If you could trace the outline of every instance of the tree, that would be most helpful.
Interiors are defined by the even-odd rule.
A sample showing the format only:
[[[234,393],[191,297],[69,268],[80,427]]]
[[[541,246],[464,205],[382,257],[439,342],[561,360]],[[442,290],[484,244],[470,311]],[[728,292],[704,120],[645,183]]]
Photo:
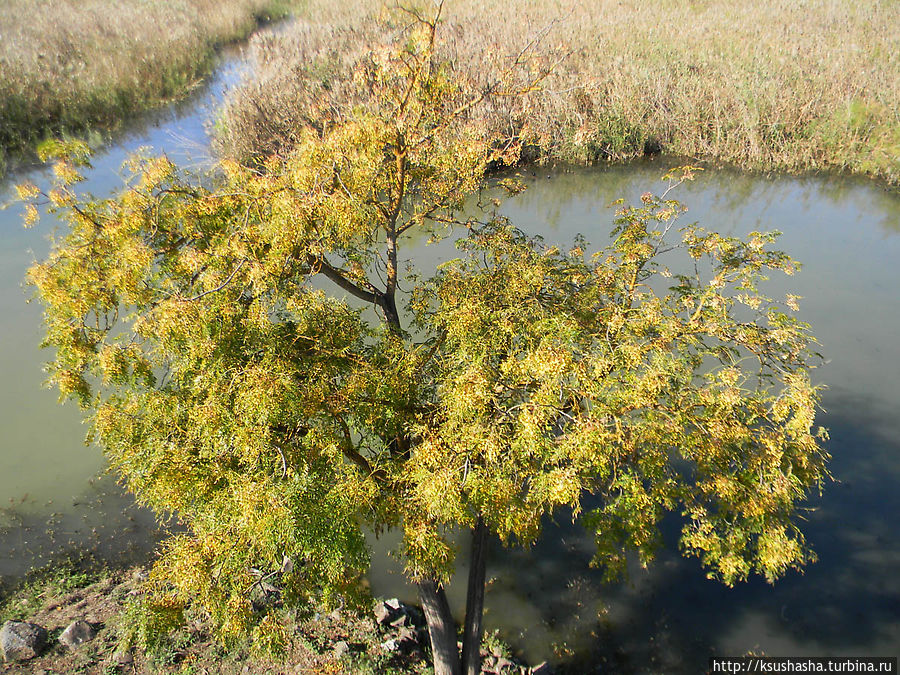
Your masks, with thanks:
[[[768,270],[794,271],[792,259],[768,248],[774,236],[753,233],[746,242],[675,222],[684,209],[666,194],[619,208],[612,244],[589,257],[582,241],[566,252],[525,235],[499,216],[462,217],[463,207],[482,189],[488,168],[516,163],[523,136],[490,133],[472,111],[511,91],[505,77],[476,93],[435,52],[436,21],[415,14],[399,41],[363,60],[353,80],[369,104],[301,133],[296,151],[253,168],[224,161],[217,185],[205,188],[161,157],[133,160],[134,179],[118,196],[103,200],[79,199],[73,188],[86,157],[78,144],[52,144],[59,184],[47,194],[23,185],[24,199],[48,199],[70,226],[46,260],[28,273],[46,307],[46,345],[56,349],[49,379],[88,410],[92,433],[131,492],[160,513],[175,514],[188,530],[167,542],[150,575],[151,612],[171,617],[191,603],[205,608],[225,639],[247,633],[270,646],[285,638],[276,613],[251,601],[262,580],[278,583],[288,604],[310,593],[353,596],[369,563],[363,532],[400,527],[407,573],[420,589],[438,674],[478,673],[487,539],[526,546],[540,536],[544,516],[566,506],[596,533],[597,563],[620,572],[628,549],[649,561],[659,541],[658,522],[670,510],[683,513],[682,544],[729,584],[757,571],[770,580],[811,558],[794,520],[797,504],[828,475],[814,420],[818,393],[806,374],[813,355],[807,327],[756,287]],[[444,589],[455,567],[451,533],[469,528],[473,541],[462,656]],[[461,230],[460,257],[429,273],[402,270],[400,252],[414,234],[441,237]],[[672,275],[680,251],[690,272]],[[516,192],[517,181],[504,178],[496,186]],[[582,514],[588,494],[600,505]]]

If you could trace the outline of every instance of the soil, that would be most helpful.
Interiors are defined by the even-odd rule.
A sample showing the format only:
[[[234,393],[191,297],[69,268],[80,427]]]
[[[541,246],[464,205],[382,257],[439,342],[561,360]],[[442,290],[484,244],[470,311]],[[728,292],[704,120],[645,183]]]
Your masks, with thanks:
[[[150,654],[136,647],[122,648],[121,636],[127,632],[128,605],[142,594],[142,583],[148,574],[143,567],[104,572],[74,590],[63,569],[41,582],[26,585],[0,603],[0,624],[4,619],[24,620],[44,627],[48,634],[48,646],[33,660],[11,663],[0,662],[0,675],[18,673],[38,675],[81,673],[88,675],[143,674],[218,675],[296,674],[315,675],[395,675],[432,673],[424,616],[420,609],[392,600],[376,601],[372,613],[340,609],[327,612],[308,607],[306,612],[298,611],[291,629],[292,640],[281,657],[261,657],[247,645],[227,649],[215,640],[209,625],[198,619],[189,620],[185,626],[171,633],[165,645]],[[483,651],[483,673],[506,675],[545,672],[542,668],[530,669],[509,657],[508,649],[499,644]],[[81,619],[92,625],[97,635],[72,651],[58,641],[59,636],[74,621]]]
[[[374,618],[354,612],[337,610],[327,614],[315,613],[297,622],[294,639],[282,658],[263,658],[251,653],[249,647],[226,650],[215,641],[209,628],[201,622],[192,622],[174,634],[166,648],[150,656],[138,649],[124,651],[119,648],[119,637],[128,602],[141,594],[141,583],[146,576],[145,569],[136,568],[126,571],[110,572],[94,584],[55,596],[49,583],[45,591],[17,600],[15,596],[7,605],[4,615],[16,615],[16,602],[33,607],[37,599],[40,608],[21,618],[44,627],[49,634],[48,645],[40,656],[26,662],[0,663],[0,673],[28,673],[39,675],[79,673],[105,675],[120,673],[238,674],[242,675],[303,673],[309,675],[336,675],[340,673],[424,673],[430,669],[423,647],[397,649],[396,645],[383,646],[397,631],[392,627],[379,625]],[[56,640],[69,624],[80,618],[95,627],[96,637],[74,650],[67,649]]]

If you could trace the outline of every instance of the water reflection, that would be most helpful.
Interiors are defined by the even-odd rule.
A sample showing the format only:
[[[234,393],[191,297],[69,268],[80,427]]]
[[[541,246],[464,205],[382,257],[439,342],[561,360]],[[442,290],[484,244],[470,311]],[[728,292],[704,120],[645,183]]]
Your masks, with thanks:
[[[900,479],[900,437],[883,429],[867,400],[828,396],[825,402],[831,412],[824,418],[831,430],[832,471],[839,479],[809,504],[803,529],[821,559],[801,573],[791,573],[772,586],[757,578],[730,588],[706,577],[697,560],[681,558],[677,552],[678,516],[669,517],[663,525],[666,546],[648,570],[632,564],[627,582],[604,586],[600,572],[589,567],[593,552],[590,538],[563,513],[546,524],[545,535],[531,550],[504,549],[495,542],[489,563],[486,623],[488,630],[499,628],[524,656],[536,662],[553,655],[563,673],[703,673],[709,656],[753,653],[777,656],[810,656],[893,655],[900,640],[900,539],[896,516],[900,509],[900,493],[894,489]],[[373,582],[376,591],[414,598],[395,565],[377,569]],[[459,571],[450,602],[462,608],[465,569]]]
[[[682,559],[677,550],[678,516],[665,522],[666,548],[648,570],[632,568],[629,583],[604,587],[600,574],[589,566],[593,551],[590,539],[564,513],[548,524],[542,542],[528,551],[495,549],[489,569],[486,626],[500,629],[532,662],[552,655],[567,672],[692,673],[705,671],[708,656],[753,653],[773,655],[889,655],[900,645],[900,581],[894,572],[900,562],[900,533],[895,515],[900,511],[900,420],[896,413],[900,392],[900,300],[895,262],[900,254],[900,197],[859,181],[837,178],[770,178],[718,171],[700,174],[695,182],[680,187],[674,195],[689,206],[688,219],[734,235],[756,230],[782,230],[779,246],[805,263],[799,276],[771,279],[764,290],[775,298],[787,292],[802,294],[802,317],[809,322],[829,363],[814,373],[815,380],[827,384],[820,423],[830,428],[831,469],[838,480],[807,505],[803,530],[821,559],[802,573],[791,573],[771,587],[757,578],[731,589],[707,578],[696,559]],[[578,170],[529,176],[529,190],[504,206],[504,212],[525,230],[543,234],[548,242],[564,244],[579,232],[597,247],[606,243],[612,215],[606,205],[618,196],[635,201],[643,191],[661,188],[657,163],[598,171]],[[375,570],[372,587],[385,593],[412,596],[396,566],[387,565]],[[450,596],[457,609],[463,606],[463,569]]]

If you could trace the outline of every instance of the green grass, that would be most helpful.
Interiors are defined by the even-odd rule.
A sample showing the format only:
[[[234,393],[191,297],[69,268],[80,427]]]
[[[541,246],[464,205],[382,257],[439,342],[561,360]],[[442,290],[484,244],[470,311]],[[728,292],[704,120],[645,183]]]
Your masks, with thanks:
[[[89,559],[78,557],[65,557],[53,563],[31,572],[15,586],[0,593],[0,624],[8,620],[26,620],[42,607],[49,598],[57,598],[76,590],[87,586],[103,577],[104,571]]]

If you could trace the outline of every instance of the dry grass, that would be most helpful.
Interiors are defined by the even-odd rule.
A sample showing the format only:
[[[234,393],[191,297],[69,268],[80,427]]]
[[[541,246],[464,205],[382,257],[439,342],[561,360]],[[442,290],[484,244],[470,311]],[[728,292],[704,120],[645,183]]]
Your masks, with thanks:
[[[279,0],[1,0],[0,5],[0,161],[4,150],[24,149],[42,136],[112,125],[124,115],[180,94],[208,70],[214,50],[221,44],[245,36],[262,17],[282,11],[284,3]]]
[[[841,170],[876,176],[894,184],[900,184],[900,4],[894,0],[764,0],[740,4],[729,0],[593,0],[587,3],[570,0],[447,0],[441,52],[476,88],[495,75],[505,60],[550,26],[538,48],[547,59],[564,52],[568,55],[545,82],[543,91],[512,107],[502,104],[484,112],[486,123],[529,128],[547,159],[588,163],[626,158],[659,148],[670,154],[713,159],[750,168],[790,171]],[[222,148],[244,158],[289,148],[298,124],[315,122],[316,116],[354,103],[353,88],[348,79],[354,61],[370,46],[391,38],[390,30],[374,21],[371,1],[308,0],[304,19],[282,35],[252,39],[259,66],[256,77],[233,94],[222,119]]]

